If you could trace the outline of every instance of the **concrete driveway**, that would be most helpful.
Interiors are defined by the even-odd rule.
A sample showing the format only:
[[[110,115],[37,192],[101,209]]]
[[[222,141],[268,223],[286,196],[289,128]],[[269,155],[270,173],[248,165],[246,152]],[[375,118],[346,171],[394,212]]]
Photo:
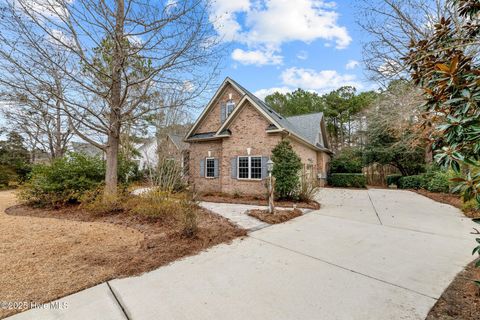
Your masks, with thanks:
[[[69,307],[62,310],[34,310],[12,317],[17,319],[261,319],[423,319],[455,275],[473,258],[470,253],[475,241],[469,233],[473,224],[456,209],[408,191],[386,190],[350,190],[325,188],[317,194],[322,208],[286,223],[269,227],[250,233],[248,237],[226,245],[220,245],[198,255],[181,260],[138,277],[115,280],[62,299]]]

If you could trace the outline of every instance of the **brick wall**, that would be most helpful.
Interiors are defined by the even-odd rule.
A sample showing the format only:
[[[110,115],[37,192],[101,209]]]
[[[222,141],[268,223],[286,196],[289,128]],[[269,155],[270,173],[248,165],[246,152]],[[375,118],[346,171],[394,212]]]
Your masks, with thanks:
[[[237,105],[242,97],[242,96],[231,84],[227,84],[218,97],[210,110],[205,116],[202,121],[197,128],[196,133],[212,132],[216,131],[220,128],[221,124],[221,109],[229,99],[229,94],[232,94],[232,99],[235,103]]]
[[[231,177],[231,158],[239,156],[248,156],[247,148],[251,148],[251,156],[271,156],[271,151],[281,138],[279,134],[269,134],[265,131],[270,123],[247,101],[241,111],[233,121],[229,128],[231,132],[231,137],[223,139],[223,157],[221,163],[221,173],[222,191],[228,193],[236,193],[262,196],[266,194],[265,182],[260,180],[239,180]]]
[[[191,182],[193,182],[197,191],[205,193],[206,192],[221,192],[221,175],[217,178],[206,178],[200,176],[200,165],[201,159],[207,158],[210,150],[210,156],[215,158],[222,159],[222,140],[216,140],[212,141],[199,142],[190,144],[189,174]]]
[[[325,166],[328,155],[322,152],[318,152],[297,141],[279,133],[266,133],[269,123],[248,101],[242,106],[236,106],[242,108],[230,125],[231,136],[220,140],[190,143],[190,177],[197,190],[203,192],[223,192],[232,194],[236,193],[248,195],[265,196],[266,192],[265,181],[261,180],[239,180],[231,177],[231,158],[248,155],[247,148],[251,149],[250,155],[271,157],[271,151],[282,138],[288,138],[292,143],[294,149],[300,157],[303,164],[311,164],[319,170],[325,170]],[[196,131],[198,133],[216,131],[220,126],[220,108],[228,99],[228,94],[232,93],[233,99],[237,104],[240,96],[232,86],[228,85],[216,102],[213,109],[204,119]],[[211,156],[219,159],[219,177],[214,179],[200,177],[200,160],[208,156],[209,150]]]

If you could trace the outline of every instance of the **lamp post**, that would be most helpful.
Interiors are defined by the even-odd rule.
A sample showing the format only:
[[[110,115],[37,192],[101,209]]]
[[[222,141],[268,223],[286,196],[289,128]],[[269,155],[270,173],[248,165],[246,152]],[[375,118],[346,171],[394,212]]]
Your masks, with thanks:
[[[269,177],[268,192],[269,190],[269,197],[268,201],[269,205],[269,213],[272,213],[273,215],[274,209],[274,201],[273,197],[274,197],[272,178],[272,174],[274,163],[270,158],[267,162],[267,170]]]

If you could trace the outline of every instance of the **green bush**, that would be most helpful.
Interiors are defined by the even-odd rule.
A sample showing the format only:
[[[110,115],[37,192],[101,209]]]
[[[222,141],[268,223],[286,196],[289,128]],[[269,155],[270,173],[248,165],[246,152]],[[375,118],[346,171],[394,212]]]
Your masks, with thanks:
[[[334,187],[347,187],[366,188],[366,178],[364,174],[358,173],[331,173],[328,178],[328,184]]]
[[[120,183],[128,184],[129,183],[141,180],[144,177],[138,166],[138,162],[134,160],[128,159],[121,154],[119,154],[118,161],[118,178]]]
[[[387,175],[386,178],[386,182],[387,186],[394,185],[398,186],[398,183],[399,179],[403,176],[400,174],[393,174],[391,175]]]
[[[448,172],[440,171],[436,171],[431,177],[425,184],[426,184],[426,188],[428,191],[435,192],[439,192],[448,193],[450,189],[450,185],[449,176]]]
[[[92,190],[98,188],[104,180],[105,170],[104,162],[100,158],[87,156],[82,154],[72,153],[62,158],[54,160],[51,164],[34,166],[28,180],[25,184],[21,193],[21,198],[29,203],[42,206],[64,204],[70,202],[78,202],[83,193],[88,190]]]
[[[407,176],[401,177],[398,181],[398,187],[402,189],[420,189],[424,187],[425,183],[425,179],[424,175],[413,175],[411,176]]]
[[[275,193],[276,197],[282,199],[297,198],[300,183],[299,172],[302,166],[300,158],[295,152],[288,140],[283,140],[278,143],[272,151],[272,160],[274,163],[272,174],[275,178]]]
[[[7,166],[3,165],[0,165],[0,190],[9,188],[11,186],[12,182],[14,183],[18,181],[18,176],[15,171],[11,168]]]
[[[363,164],[361,152],[359,150],[352,148],[345,148],[338,153],[330,162],[330,173],[362,173]]]

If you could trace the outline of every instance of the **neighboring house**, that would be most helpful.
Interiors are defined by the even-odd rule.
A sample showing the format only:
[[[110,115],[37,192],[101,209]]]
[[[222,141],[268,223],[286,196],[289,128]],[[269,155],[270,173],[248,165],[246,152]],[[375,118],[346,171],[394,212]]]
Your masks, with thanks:
[[[164,138],[158,139],[155,137],[148,139],[143,145],[138,148],[140,154],[139,163],[139,168],[143,169],[156,167],[158,165],[159,155],[167,160],[175,160],[180,166],[185,167],[188,157],[188,143],[183,141],[183,135],[175,134],[167,134]],[[158,140],[161,140],[161,149],[158,148]]]
[[[89,143],[85,142],[81,142],[71,141],[71,146],[73,150],[73,152],[82,154],[93,157],[99,157],[103,159],[105,159],[105,155],[104,151]]]
[[[204,192],[213,192],[236,193],[256,195],[265,195],[266,189],[264,180],[267,176],[266,163],[271,156],[272,149],[283,139],[288,139],[304,165],[304,171],[319,180],[320,186],[325,183],[327,168],[331,153],[328,142],[322,113],[318,113],[285,118],[277,113],[262,101],[230,78],[227,77],[185,137],[185,141],[190,144],[190,179],[195,185],[197,190]]]

